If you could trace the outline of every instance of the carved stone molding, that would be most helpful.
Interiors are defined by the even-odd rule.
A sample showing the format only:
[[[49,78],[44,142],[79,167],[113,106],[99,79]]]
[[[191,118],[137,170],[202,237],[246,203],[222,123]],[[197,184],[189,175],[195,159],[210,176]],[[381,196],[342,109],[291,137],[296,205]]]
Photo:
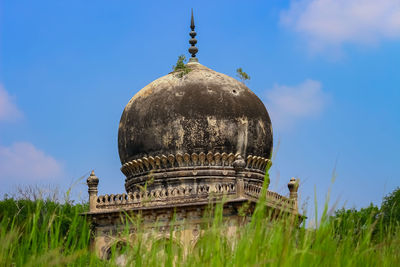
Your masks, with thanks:
[[[193,152],[190,156],[188,153],[178,153],[175,155],[170,154],[168,155],[151,156],[133,160],[126,163],[121,167],[121,171],[124,173],[126,177],[130,177],[154,171],[178,168],[207,166],[232,167],[233,162],[240,154],[226,153],[221,153],[218,152],[214,153],[210,152],[206,153],[202,152],[198,154]],[[270,161],[269,159],[262,157],[249,155],[246,159],[246,169],[251,170],[256,170],[264,172],[267,165]]]

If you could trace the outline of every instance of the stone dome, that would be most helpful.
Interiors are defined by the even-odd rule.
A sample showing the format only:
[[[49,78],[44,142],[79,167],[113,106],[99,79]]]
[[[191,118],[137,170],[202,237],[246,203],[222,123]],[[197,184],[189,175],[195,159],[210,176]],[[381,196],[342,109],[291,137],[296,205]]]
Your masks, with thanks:
[[[192,178],[199,168],[209,168],[201,174],[214,179],[219,175],[227,175],[227,170],[233,170],[233,161],[240,155],[247,163],[246,168],[250,168],[255,180],[262,181],[265,173],[265,167],[271,156],[273,142],[271,122],[267,110],[259,98],[248,88],[242,83],[231,77],[214,71],[194,61],[186,65],[190,70],[187,74],[182,71],[175,71],[152,82],[137,93],[126,106],[120,120],[118,136],[119,155],[122,165],[121,171],[127,176],[125,186],[128,192],[133,190],[138,185],[143,185],[149,178],[149,173],[155,179],[153,186],[159,185],[170,186],[172,182],[185,176],[186,182]],[[193,169],[192,173],[187,173],[188,169]]]
[[[270,158],[272,147],[272,130],[270,118],[264,105],[254,93],[242,83],[231,77],[214,71],[196,62],[191,62],[186,65],[192,70],[188,73],[172,72],[154,81],[138,92],[129,102],[124,109],[119,125],[118,142],[120,159],[122,164],[146,156],[166,155],[180,153],[221,152],[241,154],[244,159],[247,154]]]

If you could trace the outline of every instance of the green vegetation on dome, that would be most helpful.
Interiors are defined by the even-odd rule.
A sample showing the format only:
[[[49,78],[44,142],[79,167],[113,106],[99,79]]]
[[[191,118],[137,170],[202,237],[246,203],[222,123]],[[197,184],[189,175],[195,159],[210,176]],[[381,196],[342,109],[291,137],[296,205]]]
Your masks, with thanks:
[[[176,65],[173,66],[173,70],[174,72],[178,72],[178,77],[181,78],[185,75],[189,73],[192,70],[185,64],[186,62],[186,58],[184,55],[180,55],[178,58]]]
[[[250,77],[246,72],[245,73],[241,67],[237,69],[236,72],[238,74],[236,74],[239,79],[244,83],[248,80],[250,80]]]

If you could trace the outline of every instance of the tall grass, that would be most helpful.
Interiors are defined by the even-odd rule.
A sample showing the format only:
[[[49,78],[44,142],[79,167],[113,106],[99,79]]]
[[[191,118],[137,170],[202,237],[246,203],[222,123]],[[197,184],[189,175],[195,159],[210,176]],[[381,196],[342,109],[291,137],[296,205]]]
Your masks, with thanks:
[[[0,266],[55,266],[73,263],[77,265],[89,263],[99,263],[98,259],[89,251],[90,229],[86,219],[79,215],[87,208],[83,205],[73,205],[68,203],[62,204],[47,200],[22,200],[6,199],[0,202]]]
[[[328,218],[325,211],[316,229],[306,229],[304,222],[300,228],[294,216],[282,216],[278,219],[265,208],[265,198],[261,198],[248,224],[239,227],[236,236],[227,237],[223,217],[223,207],[221,203],[214,207],[212,220],[194,248],[187,253],[171,239],[162,241],[153,240],[150,247],[146,245],[140,225],[137,225],[138,232],[134,240],[126,246],[117,243],[111,248],[111,260],[100,260],[90,248],[91,229],[85,217],[79,214],[87,210],[87,206],[82,204],[73,205],[68,203],[62,204],[47,200],[25,200],[5,199],[0,202],[0,266],[111,266],[124,262],[130,266],[400,266],[400,230],[398,224],[388,227],[377,220],[375,213],[360,225],[360,221],[346,217]],[[127,218],[126,236],[129,232],[128,228],[130,223],[138,223],[132,218]],[[126,255],[122,261],[120,254]]]

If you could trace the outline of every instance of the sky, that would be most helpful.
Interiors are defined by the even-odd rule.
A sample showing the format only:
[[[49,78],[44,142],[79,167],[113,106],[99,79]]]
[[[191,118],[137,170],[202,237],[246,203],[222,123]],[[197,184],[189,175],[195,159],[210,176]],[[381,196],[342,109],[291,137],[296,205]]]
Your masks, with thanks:
[[[271,116],[274,133],[274,153],[271,173],[271,189],[281,194],[288,194],[287,184],[292,176],[301,180],[299,191],[302,205],[312,210],[315,204],[314,194],[320,207],[330,190],[331,207],[361,208],[373,203],[380,206],[383,196],[400,186],[399,166],[400,158],[400,2],[396,0],[306,0],[232,1],[38,1],[0,1],[0,194],[13,193],[18,186],[37,185],[53,185],[65,190],[71,187],[79,199],[87,199],[87,189],[84,182],[92,169],[100,179],[99,194],[124,193],[124,177],[120,170],[117,142],[118,124],[125,105],[142,88],[152,81],[170,72],[180,54],[188,55],[190,9],[194,8],[200,63],[222,73],[235,77],[235,70],[240,67],[252,77],[247,84],[264,102]]]

